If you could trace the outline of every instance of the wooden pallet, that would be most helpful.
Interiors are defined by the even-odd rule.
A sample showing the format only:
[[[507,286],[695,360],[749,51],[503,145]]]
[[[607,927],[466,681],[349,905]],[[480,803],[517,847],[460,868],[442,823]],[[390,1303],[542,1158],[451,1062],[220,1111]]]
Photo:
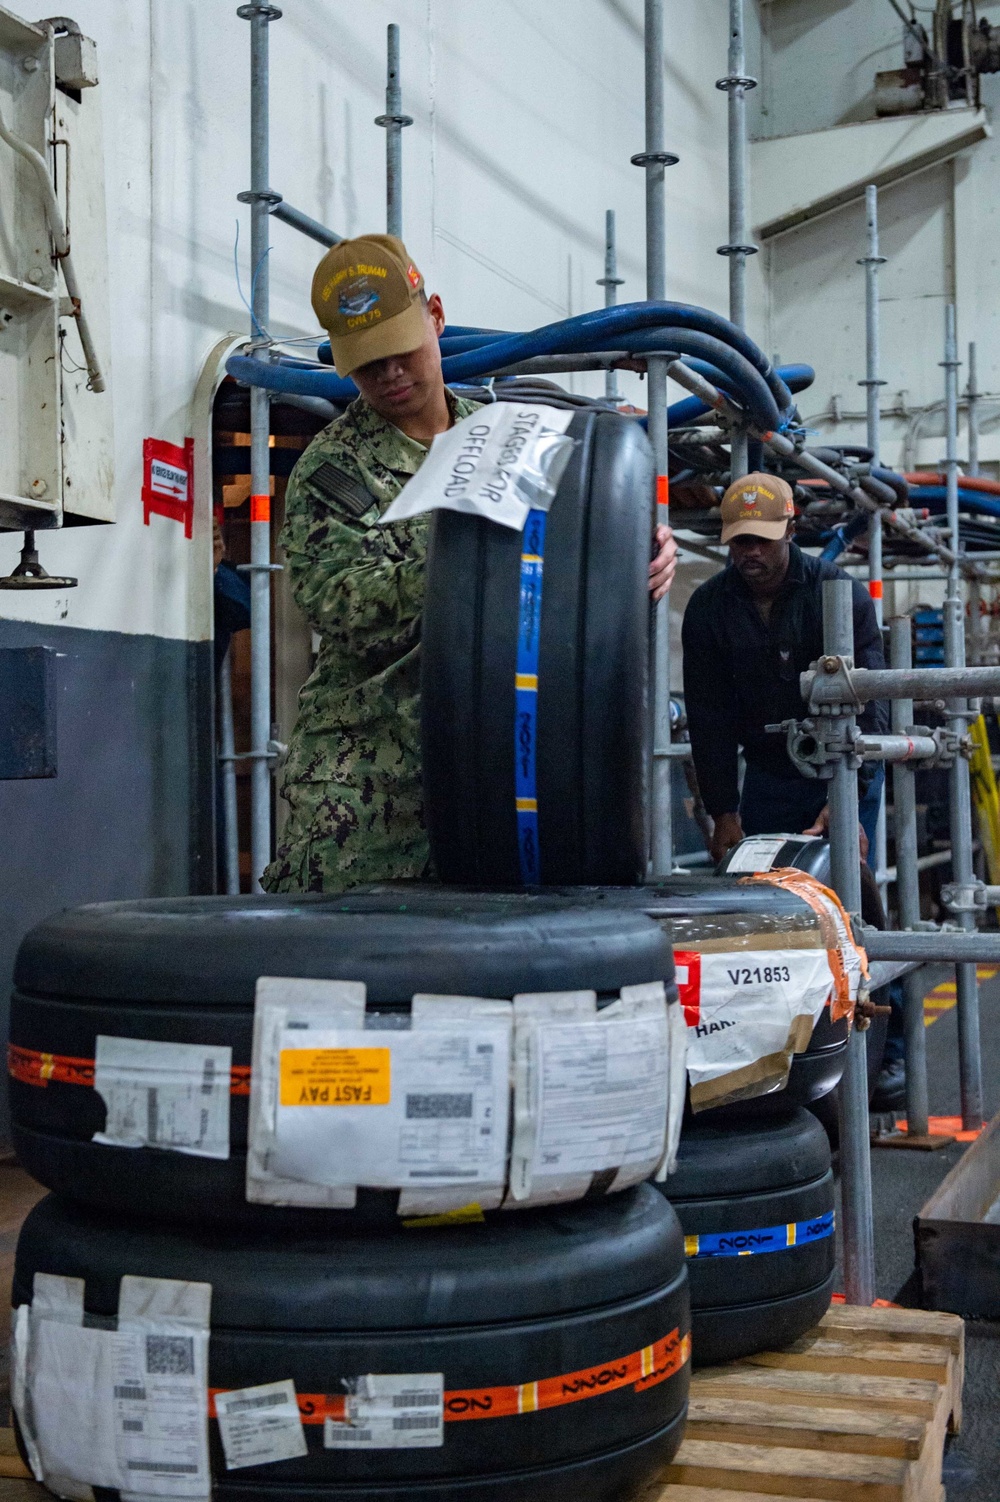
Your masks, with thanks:
[[[641,1502],[837,1502],[943,1502],[942,1461],[946,1433],[960,1427],[965,1327],[958,1316],[923,1311],[834,1306],[813,1331],[783,1351],[758,1355],[727,1366],[700,1371],[693,1374],[687,1433],[674,1462],[642,1497]]]

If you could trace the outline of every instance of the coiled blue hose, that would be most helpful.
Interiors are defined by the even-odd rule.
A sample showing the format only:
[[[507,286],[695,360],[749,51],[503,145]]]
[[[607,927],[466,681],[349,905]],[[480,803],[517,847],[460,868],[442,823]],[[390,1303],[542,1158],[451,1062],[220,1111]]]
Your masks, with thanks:
[[[754,422],[765,428],[783,428],[791,423],[793,411],[792,393],[763,353],[745,333],[719,314],[690,305],[670,302],[643,302],[590,312],[526,333],[477,330],[462,326],[445,328],[442,344],[444,377],[450,384],[461,383],[541,355],[587,353],[618,348],[646,353],[652,348],[700,357],[732,381],[736,395]],[[343,381],[332,372],[285,360],[277,364],[234,355],[227,363],[227,372],[245,383],[294,394],[320,396],[341,405],[357,395],[353,382]]]
[[[960,484],[958,495],[959,505],[964,509],[986,515],[1000,517],[1000,497],[993,497],[983,492],[962,489]],[[945,511],[947,500],[947,489],[943,486],[911,486],[909,493],[910,504],[920,507],[925,507],[934,513]]]

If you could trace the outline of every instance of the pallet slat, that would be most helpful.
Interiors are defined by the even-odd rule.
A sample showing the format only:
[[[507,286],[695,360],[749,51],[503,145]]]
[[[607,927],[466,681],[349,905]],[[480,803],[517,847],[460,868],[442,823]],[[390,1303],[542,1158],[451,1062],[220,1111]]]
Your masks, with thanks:
[[[640,1502],[869,1502],[944,1502],[941,1470],[946,1429],[960,1420],[965,1330],[959,1318],[932,1312],[835,1306],[814,1330],[787,1348],[693,1374],[687,1432],[678,1455]]]

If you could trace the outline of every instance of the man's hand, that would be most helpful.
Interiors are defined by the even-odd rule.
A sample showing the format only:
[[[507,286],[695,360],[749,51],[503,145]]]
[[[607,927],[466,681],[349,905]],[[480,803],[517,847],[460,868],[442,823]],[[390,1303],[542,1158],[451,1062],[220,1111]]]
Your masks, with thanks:
[[[654,602],[657,602],[667,594],[676,571],[677,545],[670,527],[660,524],[655,531],[655,543],[658,550],[649,567],[649,588]]]
[[[829,836],[829,805],[825,805],[811,827],[804,830],[803,834],[810,836]],[[868,838],[863,828],[859,823],[859,836],[860,852],[862,861],[867,860],[869,845]]]
[[[715,817],[713,833],[709,849],[713,860],[717,865],[724,857],[729,850],[744,838],[739,812],[722,813]]]

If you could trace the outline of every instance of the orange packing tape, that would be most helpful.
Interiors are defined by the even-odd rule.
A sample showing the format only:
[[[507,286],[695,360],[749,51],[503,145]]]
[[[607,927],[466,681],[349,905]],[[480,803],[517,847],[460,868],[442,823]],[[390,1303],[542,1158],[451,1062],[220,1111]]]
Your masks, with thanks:
[[[27,1049],[11,1043],[8,1047],[8,1074],[22,1083],[43,1088],[51,1081],[93,1088],[95,1077],[95,1060],[68,1056]],[[250,1096],[251,1067],[235,1065],[231,1067],[230,1094],[240,1096]]]
[[[629,1386],[640,1393],[674,1376],[690,1360],[691,1338],[675,1329],[668,1336],[626,1357],[564,1375],[508,1386],[446,1391],[443,1400],[445,1421],[463,1421],[517,1416],[578,1402]],[[343,1422],[345,1415],[345,1395],[297,1394],[298,1407],[303,1424],[320,1424],[326,1417]],[[209,1417],[216,1417],[215,1396],[226,1389],[209,1390]]]
[[[807,873],[796,868],[782,868],[775,870],[753,873],[740,879],[745,882],[759,882],[773,885],[796,894],[806,901],[818,916],[831,970],[834,977],[834,991],[831,1000],[831,1020],[836,1021],[843,1017],[853,1015],[853,1003],[850,997],[849,981],[841,953],[841,936],[830,909],[832,905],[842,918],[847,941],[859,959],[862,975],[867,981],[869,973],[866,951],[853,939],[850,921],[837,894]]]

